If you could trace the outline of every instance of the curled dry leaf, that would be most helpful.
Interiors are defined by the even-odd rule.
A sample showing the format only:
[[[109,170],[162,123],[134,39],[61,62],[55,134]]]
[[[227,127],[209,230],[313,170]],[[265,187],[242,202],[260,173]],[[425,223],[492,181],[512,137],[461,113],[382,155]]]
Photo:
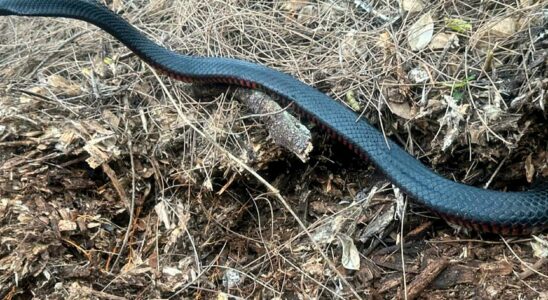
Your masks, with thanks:
[[[340,235],[339,238],[343,249],[342,254],[341,261],[344,268],[351,270],[359,270],[360,264],[360,258],[359,253],[355,245],[353,240],[349,237],[344,235]]]
[[[395,217],[396,207],[395,205],[390,205],[382,214],[377,217],[364,228],[360,233],[358,239],[360,242],[364,243],[376,234],[380,234],[394,221]]]
[[[548,240],[542,238],[537,236],[533,236],[534,240],[530,242],[533,249],[533,253],[535,257],[542,258],[548,258]]]
[[[473,39],[477,41],[476,48],[484,50],[491,50],[495,47],[495,43],[501,39],[507,38],[517,32],[518,28],[518,23],[516,19],[511,17],[500,19],[496,19],[492,21],[487,23],[480,27]]]
[[[430,12],[427,12],[416,21],[408,30],[407,38],[410,48],[414,51],[418,51],[424,49],[431,41],[433,36],[434,28],[434,22]]]
[[[411,12],[419,12],[423,10],[424,9],[424,5],[423,1],[419,0],[402,0],[401,2],[401,6],[404,11]]]
[[[169,213],[167,207],[166,209],[165,201],[160,201],[159,203],[154,206],[154,209],[158,218],[164,225],[166,229],[171,229],[175,226],[173,225],[172,225],[170,220],[169,217]]]
[[[455,33],[448,33],[440,32],[433,36],[431,43],[430,41],[429,48],[432,50],[437,50],[446,48],[448,45],[458,47],[459,43],[459,39]]]
[[[498,37],[507,37],[513,34],[517,31],[517,24],[516,19],[512,17],[508,17],[501,20],[488,23],[483,29],[490,35],[494,35]]]
[[[388,102],[388,107],[390,108],[391,112],[400,117],[408,120],[412,119],[416,116],[418,112],[415,108],[416,107],[411,107],[408,102],[400,102],[402,103],[394,102]]]

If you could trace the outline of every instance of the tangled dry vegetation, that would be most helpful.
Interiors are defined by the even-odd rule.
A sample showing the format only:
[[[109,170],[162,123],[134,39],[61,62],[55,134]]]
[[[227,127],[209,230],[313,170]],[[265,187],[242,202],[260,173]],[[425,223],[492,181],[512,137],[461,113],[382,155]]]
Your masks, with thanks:
[[[548,277],[546,235],[511,239],[456,231],[431,213],[406,201],[374,168],[313,128],[315,148],[306,164],[271,142],[266,127],[227,93],[208,98],[193,98],[190,86],[158,75],[106,33],[82,22],[64,19],[1,17],[0,26],[0,297],[4,299],[48,298],[133,299],[166,298],[225,299],[230,297],[291,299],[395,297],[454,298],[547,299]],[[113,0],[106,4],[161,44],[187,54],[238,57],[288,72],[348,105],[441,174],[469,184],[516,190],[547,175],[547,74],[546,3],[542,1],[383,1],[287,0],[279,1]],[[281,191],[278,196],[264,182]],[[258,172],[250,174],[242,164]]]

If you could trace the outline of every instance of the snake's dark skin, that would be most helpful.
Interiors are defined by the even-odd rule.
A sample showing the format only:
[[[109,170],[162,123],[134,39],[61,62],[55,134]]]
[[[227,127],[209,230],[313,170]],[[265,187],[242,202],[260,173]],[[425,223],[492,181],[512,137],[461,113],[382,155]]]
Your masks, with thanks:
[[[254,63],[228,58],[187,56],[169,50],[153,42],[119,16],[95,0],[0,0],[0,15],[62,17],[82,20],[93,24],[106,31],[130,49],[146,62],[163,73],[180,80],[189,82],[228,83],[262,90],[272,94],[284,104],[292,103],[296,111],[321,127],[337,140],[346,145],[360,156],[366,156],[397,186],[414,199],[451,222],[481,231],[508,234],[523,234],[546,230],[548,226],[548,186],[544,184],[530,190],[521,192],[505,192],[482,189],[455,182],[436,174],[393,142],[388,140],[374,127],[364,120],[359,120],[356,114],[328,96],[288,75]]]

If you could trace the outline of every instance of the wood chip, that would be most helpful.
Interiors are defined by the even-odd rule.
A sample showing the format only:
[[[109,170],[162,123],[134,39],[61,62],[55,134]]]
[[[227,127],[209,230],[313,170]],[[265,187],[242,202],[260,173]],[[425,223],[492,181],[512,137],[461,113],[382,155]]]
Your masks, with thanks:
[[[432,281],[436,279],[439,274],[449,265],[449,261],[446,257],[433,261],[409,284],[407,292],[407,299],[414,299],[418,297],[422,292]]]

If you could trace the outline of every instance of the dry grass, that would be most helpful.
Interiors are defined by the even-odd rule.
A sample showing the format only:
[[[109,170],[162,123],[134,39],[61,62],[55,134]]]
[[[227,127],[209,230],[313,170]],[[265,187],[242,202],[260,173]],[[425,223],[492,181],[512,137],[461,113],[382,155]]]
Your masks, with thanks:
[[[90,298],[213,298],[222,293],[244,298],[347,298],[353,295],[387,297],[402,293],[402,266],[408,283],[441,258],[452,258],[449,267],[423,294],[433,297],[543,297],[548,281],[546,264],[538,264],[528,240],[482,242],[483,237],[473,233],[468,241],[453,241],[454,236],[464,236],[415,206],[407,213],[402,228],[392,217],[405,200],[368,166],[318,133],[312,160],[306,165],[271,143],[260,120],[246,118],[247,110],[225,94],[211,99],[192,99],[189,85],[161,78],[110,36],[87,24],[70,19],[0,18],[0,297],[74,298],[82,292]],[[546,40],[537,38],[546,26],[542,1],[444,1],[426,6],[421,12],[401,14],[397,0],[374,4],[374,13],[365,12],[351,1],[161,1],[115,1],[111,6],[158,43],[187,54],[235,57],[258,62],[294,75],[357,110],[391,137],[444,175],[472,184],[516,189],[548,174],[546,115]],[[406,38],[411,26],[428,10],[434,18],[434,33],[455,34],[458,44],[411,52]],[[362,257],[359,271],[351,271],[342,267],[343,245],[355,244]],[[322,256],[287,208],[279,202],[281,196],[306,226],[323,252]],[[462,32],[448,29],[446,18],[463,20],[472,27]],[[425,82],[415,83],[407,76],[418,67],[429,76]],[[523,279],[519,274],[529,269],[521,262],[537,263],[538,274]],[[493,28],[511,21],[511,32],[493,32]],[[275,195],[261,183],[263,179],[281,192]],[[242,163],[258,172],[248,173]],[[241,278],[233,286],[228,278]]]

